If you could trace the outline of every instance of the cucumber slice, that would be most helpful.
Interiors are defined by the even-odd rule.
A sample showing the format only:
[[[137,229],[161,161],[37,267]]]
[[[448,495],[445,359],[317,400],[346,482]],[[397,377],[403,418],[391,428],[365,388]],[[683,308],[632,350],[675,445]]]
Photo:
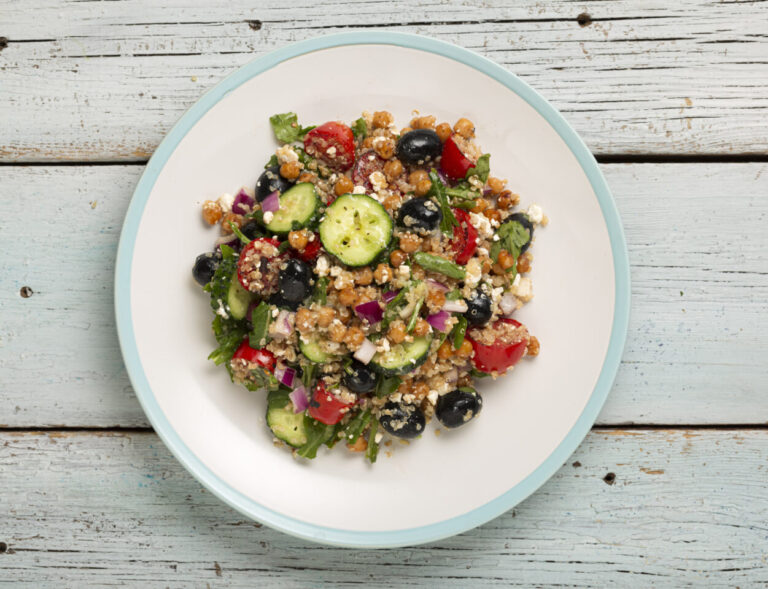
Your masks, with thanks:
[[[280,195],[279,200],[280,206],[279,210],[273,213],[270,221],[264,224],[269,231],[276,234],[285,234],[294,229],[298,229],[308,224],[317,210],[319,202],[313,183],[298,183]]]
[[[322,351],[318,341],[316,339],[312,339],[308,342],[304,342],[302,338],[299,338],[299,348],[303,355],[311,362],[319,364],[326,363],[333,359],[333,356]]]
[[[385,376],[392,376],[405,374],[413,370],[426,361],[432,340],[432,336],[425,336],[421,337],[414,337],[413,342],[406,342],[392,346],[390,350],[386,352],[377,352],[372,359],[370,363],[373,370]]]
[[[268,405],[266,419],[268,425],[276,437],[281,440],[294,447],[302,447],[307,441],[307,436],[304,421],[305,416],[303,412],[298,414],[293,412],[293,405],[287,392],[283,391],[275,391],[268,394]]]
[[[352,266],[361,266],[371,263],[388,245],[392,237],[393,221],[381,204],[369,196],[361,194],[345,194],[338,198],[326,209],[325,216],[319,227],[320,238],[325,249],[345,264]]]
[[[229,307],[231,316],[235,319],[240,320],[246,316],[249,305],[255,296],[243,287],[239,282],[237,272],[235,272],[232,277],[227,295],[227,303]]]

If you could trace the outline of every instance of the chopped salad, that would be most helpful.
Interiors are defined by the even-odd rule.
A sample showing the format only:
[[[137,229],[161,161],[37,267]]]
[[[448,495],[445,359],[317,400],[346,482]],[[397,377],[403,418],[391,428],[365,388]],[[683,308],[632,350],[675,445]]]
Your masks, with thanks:
[[[388,447],[393,439],[410,440],[420,437],[431,419],[450,429],[466,425],[480,414],[484,402],[474,383],[479,379],[507,374],[521,359],[539,354],[539,341],[512,315],[533,296],[530,276],[534,229],[549,222],[537,204],[519,211],[519,196],[506,189],[506,181],[490,175],[490,155],[479,149],[473,123],[464,117],[453,125],[416,113],[408,127],[398,129],[389,111],[365,112],[350,125],[335,121],[303,128],[293,112],[269,117],[278,145],[253,187],[203,203],[202,215],[206,224],[221,227],[215,250],[196,257],[192,275],[210,296],[217,347],[208,358],[226,367],[233,382],[268,395],[266,421],[276,440],[303,458],[315,458],[320,447],[341,443],[375,463],[380,447]]]

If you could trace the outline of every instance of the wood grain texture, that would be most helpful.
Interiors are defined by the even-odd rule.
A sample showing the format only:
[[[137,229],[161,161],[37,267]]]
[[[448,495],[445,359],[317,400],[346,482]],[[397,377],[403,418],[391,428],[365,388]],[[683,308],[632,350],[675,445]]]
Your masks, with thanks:
[[[768,212],[768,164],[615,164],[602,166],[623,218],[630,254],[633,302],[630,332],[618,378],[598,424],[657,424],[762,423],[768,422],[768,363],[768,232],[764,231]],[[148,425],[134,397],[122,363],[114,325],[112,279],[117,242],[124,213],[142,167],[135,166],[0,167],[0,246],[5,254],[0,259],[2,321],[0,325],[0,426],[23,427],[79,426],[96,427]],[[28,299],[19,294],[25,285],[34,291]],[[41,207],[30,207],[30,202],[51,203]]]
[[[768,582],[765,547],[768,542],[768,497],[764,487],[768,450],[768,430],[721,431],[614,431],[592,432],[570,460],[548,483],[514,510],[473,531],[429,545],[402,549],[367,551],[319,547],[251,522],[202,489],[168,452],[154,434],[0,433],[0,482],[3,498],[0,563],[2,587],[103,587],[107,586],[208,587],[316,587],[326,581],[336,587],[359,586],[435,587],[546,586],[761,586]]]
[[[493,59],[532,85],[564,113],[595,154],[768,154],[768,3],[719,3],[709,0],[579,3],[562,0],[543,2],[506,0],[478,5],[455,0],[436,3],[374,0],[358,3],[285,2],[273,0],[255,5],[247,0],[205,4],[193,0],[85,2],[73,0],[36,0],[32,2],[0,1],[0,37],[7,37],[7,46],[0,50],[0,161],[145,160],[178,117],[204,92],[236,68],[261,55],[292,42],[339,31],[380,29],[424,34],[455,43]]]

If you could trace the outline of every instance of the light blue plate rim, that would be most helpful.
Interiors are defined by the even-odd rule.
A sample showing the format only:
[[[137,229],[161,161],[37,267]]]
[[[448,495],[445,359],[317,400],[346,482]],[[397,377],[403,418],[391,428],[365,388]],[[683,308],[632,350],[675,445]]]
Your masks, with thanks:
[[[115,304],[118,335],[126,367],[135,392],[155,431],[182,465],[208,489],[231,507],[269,526],[294,536],[326,544],[359,548],[376,548],[406,546],[435,541],[472,529],[502,514],[529,496],[553,475],[576,449],[593,425],[610,391],[619,366],[627,333],[630,307],[630,274],[627,250],[620,217],[606,182],[591,152],[558,111],[523,81],[497,64],[470,51],[442,41],[412,34],[372,31],[330,35],[296,43],[262,56],[240,68],[209,91],[183,115],[160,144],[149,161],[131,200],[123,226],[117,256],[115,278]],[[377,44],[392,45],[434,53],[467,65],[493,78],[521,97],[541,114],[565,141],[586,174],[596,194],[608,229],[615,270],[615,313],[608,349],[602,370],[590,399],[574,426],[556,449],[534,472],[502,495],[467,513],[431,525],[392,531],[354,531],[324,527],[301,521],[270,509],[234,489],[210,470],[186,445],[174,429],[160,408],[141,365],[132,321],[130,301],[131,269],[135,242],[142,214],[158,175],[175,149],[187,133],[214,105],[231,91],[255,76],[289,59],[318,50],[355,44],[366,45]]]

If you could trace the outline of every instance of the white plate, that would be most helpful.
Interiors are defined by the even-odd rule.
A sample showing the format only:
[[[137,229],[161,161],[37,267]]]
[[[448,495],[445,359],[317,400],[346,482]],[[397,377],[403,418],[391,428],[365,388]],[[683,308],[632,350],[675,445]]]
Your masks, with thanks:
[[[529,87],[494,63],[455,46],[417,36],[368,32],[331,36],[293,45],[254,61],[219,84],[186,113],[156,151],[133,197],[122,233],[116,273],[116,308],[122,349],[134,388],[157,432],[192,474],[233,507],[271,526],[315,541],[352,546],[396,546],[430,541],[469,529],[502,513],[530,494],[562,465],[592,425],[612,384],[625,337],[629,306],[629,276],[625,245],[616,208],[591,154],[559,114]],[[466,116],[476,124],[479,143],[492,157],[492,174],[506,179],[525,205],[538,202],[552,221],[536,234],[533,274],[535,299],[517,315],[541,341],[541,354],[535,360],[522,362],[510,376],[478,385],[485,399],[482,416],[465,427],[436,436],[434,424],[414,443],[383,448],[375,466],[342,449],[321,453],[315,461],[300,461],[273,445],[264,420],[265,398],[230,383],[226,371],[205,359],[215,344],[210,328],[211,315],[207,298],[191,280],[190,269],[196,255],[211,248],[217,235],[200,221],[201,202],[254,183],[276,145],[267,119],[273,113],[295,111],[303,124],[356,119],[363,110],[390,110],[404,127],[415,109],[451,122]]]

